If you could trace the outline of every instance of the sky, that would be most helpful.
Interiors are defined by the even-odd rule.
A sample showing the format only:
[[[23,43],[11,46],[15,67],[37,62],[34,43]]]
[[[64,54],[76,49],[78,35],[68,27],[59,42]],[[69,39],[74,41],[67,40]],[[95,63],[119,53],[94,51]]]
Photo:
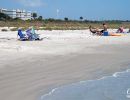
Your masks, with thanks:
[[[130,20],[130,11],[129,13],[130,5],[130,0],[1,0],[0,3],[0,8],[5,8],[10,10],[15,9],[23,9],[28,11],[37,12],[37,14],[43,16],[43,18],[52,18],[63,19],[66,17],[70,19],[78,19],[82,16],[84,19],[91,20]]]

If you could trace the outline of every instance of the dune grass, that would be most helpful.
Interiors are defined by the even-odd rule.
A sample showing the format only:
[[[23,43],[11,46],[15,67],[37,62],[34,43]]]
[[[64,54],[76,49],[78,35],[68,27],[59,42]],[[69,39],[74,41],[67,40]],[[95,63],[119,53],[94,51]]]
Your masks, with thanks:
[[[79,30],[88,29],[90,25],[94,27],[102,28],[102,23],[97,22],[93,23],[95,22],[89,22],[73,21],[34,21],[36,20],[32,21],[25,21],[19,20],[17,21],[0,21],[0,27],[15,27],[15,28],[10,30],[14,31],[16,30],[20,27],[22,27],[23,30],[27,29],[28,27],[33,26],[37,29],[40,30]],[[123,22],[119,23],[113,23],[107,22],[109,28],[118,28],[119,26],[123,26],[125,28],[130,28],[130,23]]]

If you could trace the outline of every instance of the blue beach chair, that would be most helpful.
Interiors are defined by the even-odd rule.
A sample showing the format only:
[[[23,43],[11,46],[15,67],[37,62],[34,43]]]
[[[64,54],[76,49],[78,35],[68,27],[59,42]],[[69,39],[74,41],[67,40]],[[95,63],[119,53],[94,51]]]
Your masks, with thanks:
[[[21,38],[18,40],[24,41],[28,40],[28,39],[25,34],[23,34],[21,29],[18,30],[18,36]]]
[[[42,38],[40,39],[40,37],[38,33],[37,35],[33,26],[32,28],[30,28],[27,30],[26,31],[27,37],[28,35],[29,40],[34,41],[34,40],[42,40]]]
[[[32,40],[36,40],[33,38],[33,35],[31,31],[31,29],[27,29],[26,32],[26,33],[28,37],[28,39],[32,41]]]

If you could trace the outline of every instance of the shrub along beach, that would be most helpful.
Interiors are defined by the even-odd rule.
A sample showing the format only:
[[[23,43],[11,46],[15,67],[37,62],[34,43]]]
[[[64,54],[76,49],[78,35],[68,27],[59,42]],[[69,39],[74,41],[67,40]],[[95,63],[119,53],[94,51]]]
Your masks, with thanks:
[[[37,28],[37,30],[83,30],[88,29],[91,24],[94,27],[102,28],[102,23],[104,23],[104,22],[108,24],[109,26],[109,28],[116,29],[120,27],[120,26],[124,26],[124,28],[130,28],[130,22],[128,21],[86,21],[70,20],[67,21],[63,20],[50,19],[40,20],[36,19],[38,20],[29,20],[25,21],[18,19],[17,20],[9,21],[0,21],[0,27],[16,27],[11,30],[13,31],[17,31],[18,28],[21,27],[23,28],[23,30],[27,29],[28,27],[33,26]]]
[[[32,26],[36,27],[37,30],[81,30],[88,29],[90,25],[94,27],[102,28],[102,23],[107,23],[109,26],[109,28],[116,29],[120,27],[121,26],[123,26],[125,28],[130,28],[130,22],[129,20],[123,21],[125,20],[106,20],[102,21],[90,20],[84,20],[83,17],[79,17],[79,20],[72,20],[66,17],[63,19],[55,19],[51,18],[47,19],[43,19],[40,15],[38,18],[36,18],[29,20],[22,20],[18,18],[13,19],[6,15],[3,16],[0,12],[0,27],[16,27],[10,30],[14,31],[18,31],[16,30],[20,27],[22,27],[23,30],[27,29],[28,27]]]

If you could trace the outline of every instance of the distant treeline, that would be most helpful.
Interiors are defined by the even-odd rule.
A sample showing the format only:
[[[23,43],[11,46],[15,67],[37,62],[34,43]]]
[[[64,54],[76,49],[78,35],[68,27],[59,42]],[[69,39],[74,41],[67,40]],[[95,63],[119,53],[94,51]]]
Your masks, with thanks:
[[[119,23],[126,22],[130,22],[130,20],[85,20],[87,19],[83,20],[85,19],[81,16],[80,18],[79,16],[79,20],[73,20],[66,17],[63,19],[57,19],[51,18],[45,19],[44,20],[42,16],[37,17],[37,14],[35,13],[34,12],[31,20],[26,20],[29,21],[33,20],[40,21],[53,22],[80,22],[84,23],[82,22],[87,23],[87,22],[90,23],[104,23],[102,22],[111,23]],[[0,21],[9,21],[22,20],[18,18],[14,18],[14,19],[7,15],[3,13],[0,13]]]
[[[45,19],[41,16],[38,16],[38,18],[36,13],[34,13],[32,17],[34,17],[30,20],[25,20],[25,21],[18,18],[16,18],[14,19],[5,14],[1,13],[0,14],[0,27],[22,27],[26,28],[30,26],[33,26],[37,28],[38,30],[40,26],[41,29],[54,30],[52,29],[57,30],[66,30],[71,29],[69,30],[82,29],[88,29],[88,28],[91,24],[93,27],[97,27],[102,28],[102,23],[107,23],[110,28],[117,28],[122,25],[123,26],[126,28],[130,28],[130,20],[105,20],[101,21],[95,20],[87,20],[82,17],[82,16],[77,20],[73,20],[66,17],[63,19],[57,19],[51,18]]]

